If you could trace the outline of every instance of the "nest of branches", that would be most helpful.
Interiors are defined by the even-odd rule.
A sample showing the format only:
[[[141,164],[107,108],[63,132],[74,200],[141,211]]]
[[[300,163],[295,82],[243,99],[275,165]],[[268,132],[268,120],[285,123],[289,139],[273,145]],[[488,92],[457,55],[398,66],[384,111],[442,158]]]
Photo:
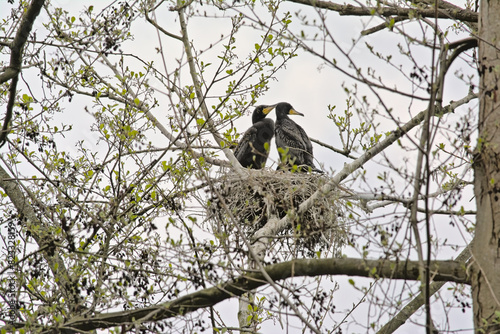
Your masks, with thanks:
[[[265,225],[271,218],[275,217],[280,219],[288,215],[292,223],[276,237],[276,241],[293,249],[294,253],[298,252],[310,256],[333,245],[333,250],[339,250],[348,238],[344,220],[344,212],[342,203],[339,199],[339,192],[333,192],[321,197],[309,210],[302,214],[297,214],[299,205],[307,199],[328,181],[328,177],[319,174],[299,173],[265,170],[251,170],[248,178],[243,179],[234,173],[226,175],[212,188],[212,194],[210,204],[210,216],[217,221],[217,226],[222,227],[227,231],[228,223],[235,220],[251,240],[253,234]]]

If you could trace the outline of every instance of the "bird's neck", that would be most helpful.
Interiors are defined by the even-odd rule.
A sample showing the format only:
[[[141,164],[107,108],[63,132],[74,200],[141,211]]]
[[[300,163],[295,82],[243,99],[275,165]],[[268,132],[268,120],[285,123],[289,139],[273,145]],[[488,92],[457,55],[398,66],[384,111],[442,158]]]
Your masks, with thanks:
[[[261,121],[266,118],[267,115],[259,113],[260,114],[253,114],[252,117],[252,123],[254,124],[260,121]]]

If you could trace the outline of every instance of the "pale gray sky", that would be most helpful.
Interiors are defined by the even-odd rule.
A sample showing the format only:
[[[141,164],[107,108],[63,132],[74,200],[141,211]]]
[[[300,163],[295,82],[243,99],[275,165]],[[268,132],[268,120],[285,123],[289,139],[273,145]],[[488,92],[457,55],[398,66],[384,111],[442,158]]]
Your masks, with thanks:
[[[329,105],[335,105],[338,114],[342,114],[346,104],[347,95],[342,88],[343,84],[351,88],[354,81],[317,58],[298,50],[299,56],[291,60],[285,69],[278,73],[275,81],[270,81],[268,93],[258,100],[258,104],[268,104],[287,101],[306,116],[292,117],[312,137],[341,149],[336,126],[327,118]],[[403,71],[407,76],[412,69],[408,61],[399,54],[397,44],[404,42],[397,34],[383,31],[373,35],[363,37],[349,53],[356,63],[374,67],[387,85],[410,92],[411,88],[405,78],[398,71],[369,55],[364,43],[373,45],[376,51],[394,55],[395,62],[405,66]],[[353,39],[357,40],[365,22],[372,26],[380,23],[377,19],[342,17],[332,12],[323,12],[327,17],[328,27],[343,50],[350,50]],[[222,33],[227,35],[231,22],[229,18],[209,20],[200,18],[191,20],[189,34],[198,51],[208,47]],[[162,60],[154,50],[158,45],[157,33],[147,24],[136,26],[134,41],[123,44],[123,51],[155,61],[156,66],[163,68]],[[416,101],[383,91],[377,91],[386,105],[394,110],[394,115],[404,121],[426,108],[426,102]],[[351,287],[345,277],[333,278],[341,287],[335,298],[339,300],[337,321],[344,316],[342,311],[349,308],[360,294]],[[326,171],[341,169],[345,163],[351,160],[314,144],[315,158]],[[462,68],[464,63],[457,63],[448,75],[444,103],[465,96],[469,88],[454,76],[455,69]],[[246,57],[262,33],[247,28],[244,33],[238,36],[238,52],[241,57]],[[377,103],[369,89],[358,83],[359,95],[367,95],[380,113],[378,133],[395,129],[394,122],[386,117],[385,112]],[[170,70],[176,66],[175,59],[181,55],[182,46],[178,40],[162,38],[162,42],[167,55],[166,63]],[[75,102],[69,105],[71,112],[67,119],[77,119],[80,125],[91,122],[91,118],[85,114],[83,106],[93,104],[75,96]],[[79,15],[83,6],[93,5],[97,8],[103,5],[104,1],[86,1],[54,0],[53,3]],[[469,309],[463,316],[460,311],[452,310],[450,329],[472,328],[472,316]],[[386,153],[395,164],[402,163],[405,157],[410,157],[409,166],[415,161],[415,152],[406,153],[398,147],[387,149]],[[179,27],[175,14],[166,11],[157,13],[157,20],[177,34]],[[364,167],[373,189],[379,185],[376,175],[385,169],[371,161]],[[317,17],[313,8],[285,2],[280,6],[280,12],[295,12],[299,10]],[[445,228],[436,237],[449,237],[462,242],[461,230],[449,229],[445,218],[442,223]],[[348,71],[347,61],[333,45],[325,45],[328,57],[336,59]],[[77,139],[87,138],[91,141],[96,139],[86,129],[67,138],[68,150],[74,150],[73,142]],[[162,102],[154,113],[161,120],[168,107],[168,100],[159,92],[156,97]],[[202,58],[217,64],[216,56],[221,53],[222,45],[203,53]],[[416,49],[414,55],[419,63],[429,65],[431,53]],[[248,114],[235,122],[237,129],[243,133],[251,123],[251,118]],[[454,124],[466,112],[465,108],[452,115],[446,115],[442,121]],[[357,309],[353,314],[361,323],[369,310],[367,303]],[[233,312],[236,321],[235,301],[229,301],[217,307],[224,312]],[[150,138],[157,147],[164,146],[165,138],[158,133]],[[0,20],[7,12],[8,4],[4,1],[0,3]],[[420,24],[405,25],[406,32],[418,32]],[[448,249],[444,249],[438,257],[449,258],[454,254]],[[447,38],[452,42],[467,36],[456,36],[452,31]],[[415,329],[411,323],[401,329],[400,333],[410,332]],[[303,29],[310,32],[295,20],[293,27],[297,32]],[[219,86],[211,95],[223,94],[225,87]],[[446,320],[443,311],[435,311],[443,316],[434,318],[437,322]],[[475,206],[467,197],[464,201],[466,209]],[[271,159],[276,161],[277,157],[273,142]],[[35,29],[43,31],[40,18],[35,25]],[[363,282],[367,286],[371,280],[355,278],[356,282]],[[314,49],[322,51],[322,43],[314,43]],[[140,70],[140,65],[131,63],[131,69]],[[265,332],[276,325],[267,322]],[[346,249],[346,254],[353,254],[351,249]],[[260,14],[270,16],[263,9]],[[325,284],[333,284],[328,277]],[[189,72],[185,66],[183,76]],[[360,121],[355,113],[355,123]],[[353,332],[362,330],[352,328]],[[471,103],[472,109],[477,104]],[[471,71],[465,74],[476,74]],[[274,112],[270,116],[275,119]]]

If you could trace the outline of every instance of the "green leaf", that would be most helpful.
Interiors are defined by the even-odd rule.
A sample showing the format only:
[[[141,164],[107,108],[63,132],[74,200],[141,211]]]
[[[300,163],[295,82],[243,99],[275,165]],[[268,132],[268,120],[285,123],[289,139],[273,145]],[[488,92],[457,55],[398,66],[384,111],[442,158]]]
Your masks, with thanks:
[[[394,18],[391,18],[391,19],[388,25],[388,28],[392,29],[394,26],[395,22]]]
[[[136,99],[135,97],[134,102],[138,107],[140,104],[140,100],[137,98]]]
[[[23,94],[22,97],[22,101],[26,103],[28,103],[33,102],[33,101],[32,97],[26,94]]]

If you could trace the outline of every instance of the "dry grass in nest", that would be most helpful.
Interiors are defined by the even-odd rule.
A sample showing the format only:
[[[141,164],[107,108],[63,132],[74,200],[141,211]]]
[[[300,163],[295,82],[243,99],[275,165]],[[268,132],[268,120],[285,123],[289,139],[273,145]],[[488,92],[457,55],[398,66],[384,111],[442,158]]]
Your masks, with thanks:
[[[289,214],[292,219],[292,225],[277,236],[277,241],[300,252],[309,256],[313,255],[316,251],[325,249],[332,245],[334,250],[338,250],[345,242],[347,233],[344,225],[342,203],[335,191],[321,198],[308,210],[300,216],[296,215],[297,207],[328,181],[328,177],[323,175],[265,170],[252,170],[248,179],[242,179],[233,173],[227,175],[217,184],[212,195],[211,206],[211,216],[216,219],[219,226],[227,226],[229,216],[226,207],[244,229],[249,238],[259,229],[265,225],[270,217],[282,218]]]

